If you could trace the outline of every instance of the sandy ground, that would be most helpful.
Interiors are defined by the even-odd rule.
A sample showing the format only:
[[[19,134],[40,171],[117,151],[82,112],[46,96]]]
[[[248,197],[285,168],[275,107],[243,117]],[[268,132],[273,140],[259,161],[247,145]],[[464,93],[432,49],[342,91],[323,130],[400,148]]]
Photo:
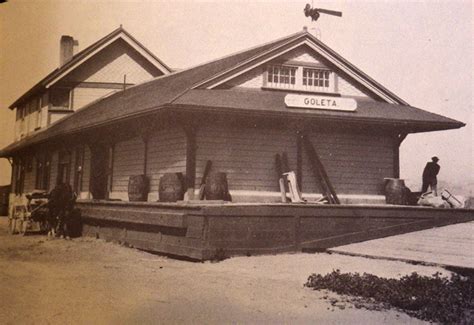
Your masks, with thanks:
[[[217,263],[195,263],[177,260],[155,255],[90,238],[80,238],[69,241],[37,235],[11,236],[6,233],[6,218],[0,218],[0,324],[120,324],[195,323],[202,324],[227,323],[346,324],[417,324],[422,322],[397,311],[372,311],[354,308],[349,303],[334,307],[327,300],[321,299],[328,293],[315,291],[302,286],[310,274],[316,272],[325,274],[339,268],[342,272],[367,272],[386,277],[398,277],[415,271],[424,275],[430,275],[437,271],[449,274],[440,268],[406,264],[402,262],[370,259],[334,254],[285,254],[274,256],[242,257],[233,258]],[[339,296],[329,293],[330,298]]]

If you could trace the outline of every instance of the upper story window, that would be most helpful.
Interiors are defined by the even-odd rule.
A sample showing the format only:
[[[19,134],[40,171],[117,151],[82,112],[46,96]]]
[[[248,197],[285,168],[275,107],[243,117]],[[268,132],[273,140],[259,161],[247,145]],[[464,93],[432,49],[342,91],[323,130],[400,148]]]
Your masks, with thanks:
[[[330,70],[323,67],[314,67],[277,65],[271,65],[267,67],[267,73],[265,86],[270,88],[289,89],[308,91],[331,93],[336,93],[336,88],[335,83],[336,79],[335,74]]]
[[[276,65],[270,65],[267,70],[267,84],[269,87],[286,88],[295,88],[296,80],[296,73],[297,67],[280,66]]]
[[[24,104],[22,105],[18,107],[17,106],[16,116],[16,120],[20,120],[24,118],[26,115],[26,107]]]
[[[50,98],[50,103],[53,109],[70,109],[70,89],[68,88],[53,88],[51,89]]]
[[[330,71],[323,69],[317,69],[303,68],[303,77],[302,81],[305,88],[309,90],[321,91],[325,91],[329,90],[330,86]]]

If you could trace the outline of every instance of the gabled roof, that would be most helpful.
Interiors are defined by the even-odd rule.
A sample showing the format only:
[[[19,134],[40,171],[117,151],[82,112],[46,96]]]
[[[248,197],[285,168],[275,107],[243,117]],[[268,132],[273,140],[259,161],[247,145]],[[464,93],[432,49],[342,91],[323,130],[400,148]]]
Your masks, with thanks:
[[[303,32],[291,42],[280,48],[271,49],[267,51],[263,51],[257,56],[249,59],[204,81],[195,87],[212,89],[258,66],[294,49],[303,45],[309,46],[332,65],[342,72],[346,74],[356,82],[378,98],[389,103],[407,105],[409,104],[363,72],[308,32]]]
[[[0,156],[7,156],[16,151],[34,144],[40,143],[66,135],[81,132],[111,124],[121,121],[159,112],[163,110],[176,109],[190,107],[197,111],[216,108],[225,109],[229,112],[243,110],[255,113],[259,110],[270,114],[296,114],[301,117],[316,118],[340,118],[344,120],[364,121],[368,123],[378,123],[396,121],[407,127],[411,127],[412,132],[431,131],[458,128],[465,125],[461,122],[405,105],[383,103],[383,102],[366,103],[358,113],[306,111],[308,110],[284,110],[281,106],[283,93],[267,91],[241,92],[234,90],[227,91],[214,89],[206,90],[203,86],[206,82],[214,80],[227,71],[232,71],[248,62],[252,62],[266,54],[290,47],[304,38],[314,38],[306,32],[300,32],[281,39],[219,59],[184,70],[161,76],[94,102],[44,129],[11,145],[0,151]],[[225,104],[227,97],[233,105]],[[366,76],[361,72],[357,72],[360,76]]]
[[[121,26],[83,50],[74,55],[71,60],[62,66],[55,69],[9,106],[10,110],[16,107],[35,93],[48,87],[73,70],[92,56],[99,52],[117,39],[122,39],[136,50],[146,59],[157,68],[165,74],[169,74],[172,70],[137,40]]]

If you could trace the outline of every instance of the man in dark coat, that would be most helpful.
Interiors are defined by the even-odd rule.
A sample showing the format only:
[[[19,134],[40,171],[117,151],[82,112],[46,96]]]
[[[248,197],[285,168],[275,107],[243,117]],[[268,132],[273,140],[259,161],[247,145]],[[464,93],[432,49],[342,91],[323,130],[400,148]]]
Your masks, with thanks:
[[[422,193],[428,192],[427,191],[429,186],[434,195],[437,196],[437,176],[439,172],[440,168],[440,166],[436,163],[439,161],[438,157],[434,156],[436,157],[431,157],[432,161],[427,163],[424,169],[422,177]]]
[[[51,227],[55,231],[57,236],[69,237],[69,229],[67,229],[67,219],[74,207],[76,196],[72,189],[70,185],[65,183],[60,183],[52,190],[49,196],[48,206],[50,211]]]

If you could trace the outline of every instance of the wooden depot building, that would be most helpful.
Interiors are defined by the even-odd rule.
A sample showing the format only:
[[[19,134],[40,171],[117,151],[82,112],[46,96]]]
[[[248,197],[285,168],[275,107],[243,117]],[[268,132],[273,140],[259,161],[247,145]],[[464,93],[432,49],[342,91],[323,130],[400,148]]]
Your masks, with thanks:
[[[417,208],[350,205],[354,203],[384,203],[384,178],[399,178],[399,146],[407,134],[461,128],[464,123],[413,107],[375,81],[305,30],[280,39],[184,70],[172,71],[126,31],[120,28],[75,55],[18,99],[10,108],[17,110],[16,141],[0,152],[13,162],[12,203],[34,189],[50,190],[59,182],[69,182],[79,195],[84,221],[84,232],[122,241],[141,248],[200,259],[211,258],[217,249],[231,254],[280,251],[312,247],[320,247],[408,230],[407,224],[427,225],[433,222],[429,215],[445,216],[446,212]],[[196,201],[207,160],[212,162],[212,172],[225,172],[232,202]],[[299,187],[308,203],[296,205],[282,203],[274,155],[283,153],[287,156],[289,169],[295,172]],[[323,195],[302,142],[308,140],[317,151],[342,205],[331,206],[311,204]],[[182,173],[185,193],[184,200],[176,203],[162,203],[158,194],[162,177],[171,173]],[[148,183],[147,202],[129,202],[129,178],[143,174]],[[69,49],[60,53],[72,54],[73,40],[69,38]]]

